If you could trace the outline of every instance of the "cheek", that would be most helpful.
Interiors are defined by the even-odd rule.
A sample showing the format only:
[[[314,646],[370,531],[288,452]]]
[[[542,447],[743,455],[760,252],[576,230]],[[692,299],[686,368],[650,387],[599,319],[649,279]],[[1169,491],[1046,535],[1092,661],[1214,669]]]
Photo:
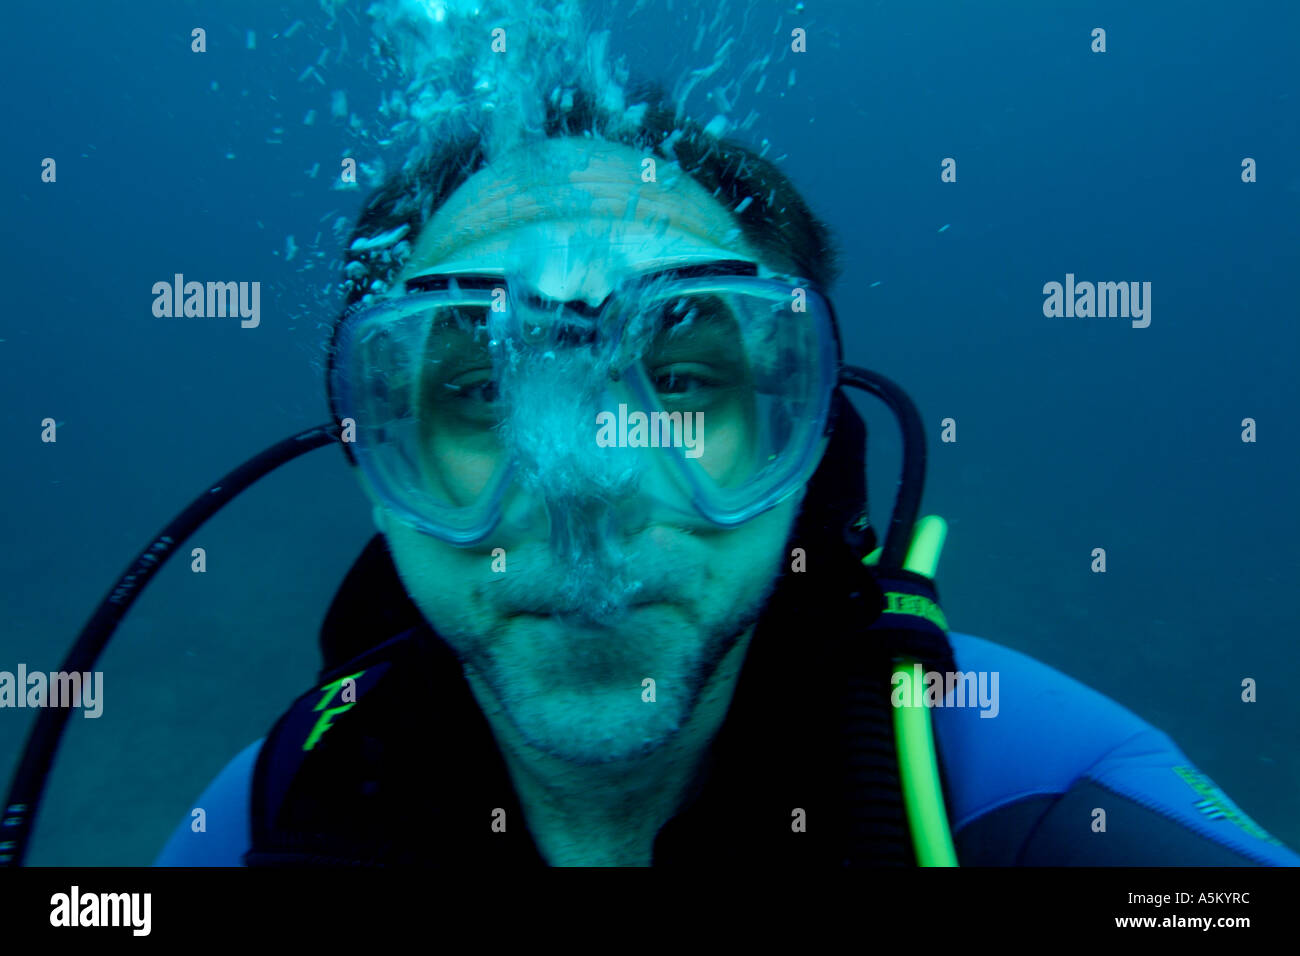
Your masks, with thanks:
[[[765,590],[780,571],[785,557],[784,550],[798,510],[798,499],[788,499],[734,531],[735,538],[729,543],[730,562],[737,572],[745,575],[753,590]]]
[[[459,435],[446,431],[435,436],[426,429],[422,440],[421,474],[428,488],[438,500],[457,507],[468,507],[477,502],[501,463],[502,455],[499,441],[491,434]]]
[[[703,450],[699,460],[705,472],[721,487],[733,487],[743,482],[749,473],[747,443],[747,434],[745,430],[725,422],[718,426],[710,427],[707,415],[701,437]]]
[[[484,606],[471,582],[476,578],[475,572],[489,566],[492,557],[475,551],[458,549],[391,519],[384,531],[400,578],[407,592],[434,629],[458,650],[468,635],[483,632],[491,622],[487,620],[490,609]]]
[[[727,531],[687,534],[670,527],[658,526],[645,531],[647,548],[657,551],[656,555],[674,566],[686,602],[694,604],[701,615],[713,618],[753,603],[768,591],[787,559],[785,547],[798,509],[798,498],[788,500],[737,528]]]
[[[758,444],[755,411],[750,400],[734,400],[720,403],[704,412],[697,436],[703,450],[699,463],[708,476],[722,488],[733,488],[751,479],[756,470],[764,464],[755,460]]]

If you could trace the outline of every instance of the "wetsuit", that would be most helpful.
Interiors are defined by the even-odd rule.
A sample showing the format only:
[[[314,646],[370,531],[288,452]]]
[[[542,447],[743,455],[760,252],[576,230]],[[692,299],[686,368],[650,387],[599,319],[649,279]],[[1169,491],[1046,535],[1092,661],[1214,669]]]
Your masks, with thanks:
[[[944,799],[960,865],[1299,865],[1300,858],[1265,833],[1194,767],[1167,736],[1105,697],[1025,655],[970,635],[938,631],[941,646],[891,647],[889,634],[867,629],[888,617],[877,577],[860,560],[876,546],[866,505],[864,424],[837,392],[837,424],[822,465],[812,479],[788,543],[806,551],[807,572],[781,571],[756,626],[725,721],[703,758],[679,812],[660,829],[651,851],[654,865],[912,865],[915,858],[900,789],[891,697],[894,659],[930,655],[935,670],[998,674],[997,707],[938,707],[931,710]],[[206,832],[194,833],[186,815],[156,862],[161,865],[256,865],[402,863],[454,866],[542,865],[493,735],[450,648],[435,634],[406,593],[381,537],[374,537],[335,596],[319,636],[324,663],[318,685],[299,698],[268,735],[236,756],[193,805],[206,810]],[[355,703],[341,703],[339,680],[356,677]]]
[[[932,712],[955,845],[962,865],[1299,865],[1300,857],[1274,840],[1234,806],[1165,735],[1113,701],[1023,654],[969,635],[952,633],[950,639],[960,670],[999,674],[996,717],[990,707],[936,707]],[[414,746],[428,748],[428,759],[381,764],[402,779],[391,788],[409,802],[417,792],[427,802],[412,818],[434,832],[446,822],[442,842],[418,850],[429,864],[428,853],[445,852],[447,861],[531,865],[541,864],[484,721],[473,712],[465,687],[455,687],[455,661],[443,659],[434,667],[444,686],[428,686],[441,702],[422,705],[429,722],[417,731]],[[656,865],[735,860],[737,855],[770,860],[836,863],[833,836],[814,837],[825,819],[842,817],[838,802],[825,798],[818,782],[755,778],[714,760],[688,808],[661,830],[653,852]],[[272,822],[250,813],[254,773],[265,742],[258,740],[233,758],[194,804],[206,810],[206,832],[194,833],[187,814],[156,861],[159,866],[238,866],[252,846],[254,828],[264,829]],[[370,694],[404,666],[408,678],[415,659],[409,633],[339,670],[359,670],[357,714]],[[339,703],[316,687],[291,708],[272,735],[286,760],[295,760],[328,707]],[[321,813],[306,829],[328,827],[347,811],[307,798]],[[330,780],[274,782],[267,778],[260,787],[330,790]],[[348,725],[349,710],[330,716],[313,749]],[[789,806],[806,810],[807,833],[791,833]],[[498,808],[506,810],[507,833],[493,833],[488,818]],[[431,733],[437,729],[457,741],[439,756]],[[258,807],[287,798],[261,795]],[[357,845],[375,846],[372,832]],[[391,811],[377,801],[376,816]]]

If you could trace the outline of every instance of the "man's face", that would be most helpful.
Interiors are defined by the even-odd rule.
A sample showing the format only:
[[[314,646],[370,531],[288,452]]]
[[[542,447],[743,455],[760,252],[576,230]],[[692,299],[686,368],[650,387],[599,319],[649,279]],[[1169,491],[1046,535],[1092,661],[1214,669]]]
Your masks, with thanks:
[[[386,510],[377,497],[375,513],[407,590],[435,629],[458,653],[481,707],[534,750],[580,765],[601,764],[650,753],[675,740],[703,701],[718,697],[723,663],[733,670],[774,582],[798,505],[798,495],[732,530],[649,511],[636,520],[608,521],[613,504],[592,446],[589,453],[563,433],[560,442],[580,451],[532,475],[550,512],[550,522],[515,524],[471,548],[453,546],[414,529]],[[680,175],[670,183],[641,183],[642,155],[631,148],[587,139],[549,140],[494,163],[466,181],[429,222],[400,279],[432,272],[509,270],[550,299],[600,304],[627,274],[685,262],[760,258],[742,239],[732,215],[692,179]],[[594,446],[595,422],[563,417],[562,408],[574,389],[560,377],[548,380],[544,362],[526,376],[510,422],[521,446],[540,439],[528,430],[577,430]],[[472,482],[480,446],[447,430],[435,471],[448,475],[456,464]],[[719,406],[714,418],[722,448],[736,448],[744,434],[742,411]],[[644,679],[655,680],[655,702],[643,700]]]

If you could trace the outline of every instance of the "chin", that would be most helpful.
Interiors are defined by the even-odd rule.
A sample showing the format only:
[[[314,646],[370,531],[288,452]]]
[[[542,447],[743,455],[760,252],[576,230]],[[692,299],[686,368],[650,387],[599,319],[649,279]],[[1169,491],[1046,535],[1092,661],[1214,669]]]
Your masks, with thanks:
[[[683,702],[643,702],[636,687],[612,689],[558,689],[547,694],[507,703],[504,709],[514,727],[533,750],[574,765],[591,766],[635,761],[651,757],[678,736],[689,713]]]

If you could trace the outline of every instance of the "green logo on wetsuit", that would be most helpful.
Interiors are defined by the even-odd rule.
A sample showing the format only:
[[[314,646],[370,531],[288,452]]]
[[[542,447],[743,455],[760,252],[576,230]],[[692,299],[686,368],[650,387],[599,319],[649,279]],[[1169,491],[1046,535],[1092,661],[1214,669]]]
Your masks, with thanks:
[[[324,695],[314,709],[321,714],[303,745],[303,750],[308,751],[314,748],[325,731],[329,729],[333,717],[352,708],[355,703],[355,699],[330,709],[327,705],[346,681],[354,681],[363,675],[365,670],[333,681],[319,689]],[[355,694],[355,686],[352,690]]]
[[[1178,766],[1171,769],[1195,791],[1204,798],[1195,803],[1196,808],[1209,818],[1215,820],[1226,820],[1252,836],[1281,847],[1281,842],[1269,834],[1242,811],[1206,776],[1190,766]]]

